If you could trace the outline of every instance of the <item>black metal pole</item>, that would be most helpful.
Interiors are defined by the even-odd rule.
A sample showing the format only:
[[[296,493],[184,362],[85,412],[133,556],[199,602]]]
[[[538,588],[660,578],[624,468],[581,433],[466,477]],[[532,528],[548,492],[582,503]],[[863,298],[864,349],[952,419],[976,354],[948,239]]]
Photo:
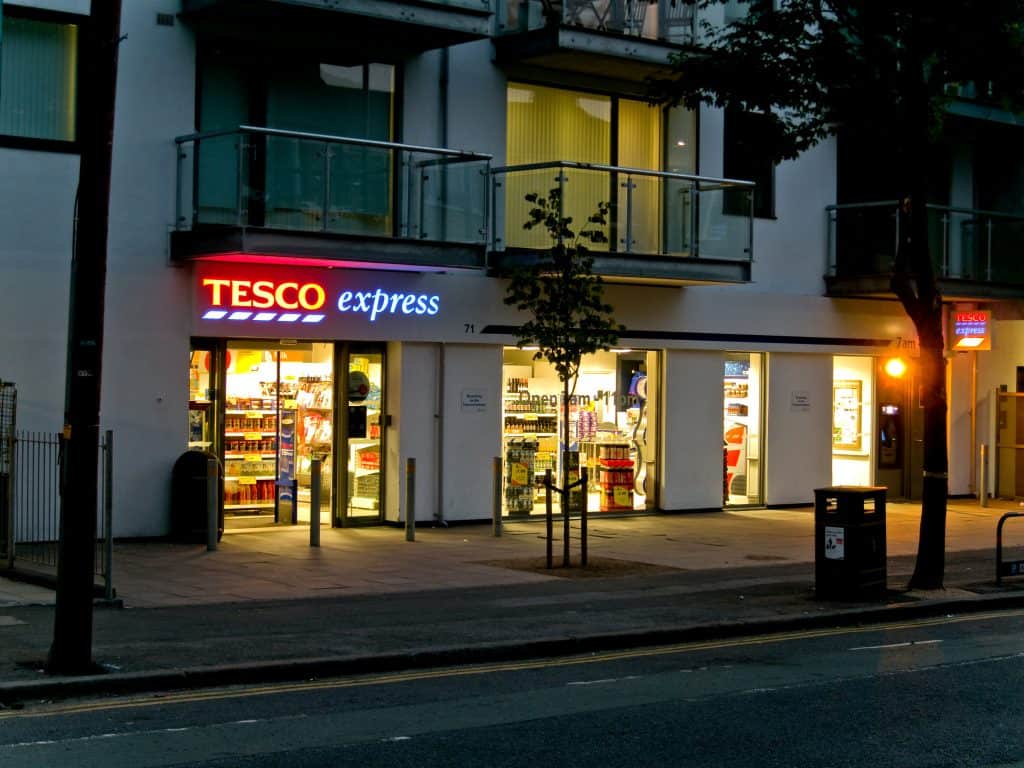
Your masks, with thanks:
[[[545,477],[544,481],[545,489],[545,509],[546,531],[546,569],[552,569],[553,565],[553,548],[552,544],[553,534],[552,484],[552,470],[549,468],[545,470]]]
[[[571,454],[569,450],[565,450],[563,456],[564,467],[562,488],[560,489],[563,518],[563,567],[567,568],[571,566],[570,551],[570,536],[571,530],[570,523],[571,505],[570,484],[571,472],[569,463]],[[566,426],[566,433],[568,436],[568,426]]]
[[[581,567],[586,567],[587,563],[588,549],[588,469],[584,465],[581,469],[581,476],[580,480],[582,496],[581,519],[580,544],[580,561]]]
[[[54,634],[46,670],[54,674],[84,674],[92,671],[92,598],[97,516],[99,420],[110,185],[121,5],[121,0],[92,0],[90,18],[83,25],[80,52],[80,85],[78,102],[80,161],[77,220],[71,269],[64,435],[67,439],[65,482],[62,497]]]

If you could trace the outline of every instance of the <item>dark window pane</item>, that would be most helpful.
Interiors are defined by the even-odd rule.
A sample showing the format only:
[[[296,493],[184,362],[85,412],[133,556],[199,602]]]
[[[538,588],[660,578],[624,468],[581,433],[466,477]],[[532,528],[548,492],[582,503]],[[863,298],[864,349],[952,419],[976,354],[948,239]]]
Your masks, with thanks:
[[[723,173],[726,178],[753,181],[756,185],[754,197],[754,215],[758,217],[774,217],[774,163],[761,144],[760,137],[766,135],[765,124],[767,117],[758,114],[727,110],[725,118]],[[738,190],[733,190],[724,195],[724,209],[728,215],[749,215],[749,209],[745,194]]]
[[[75,141],[76,81],[78,29],[76,25],[48,22],[5,15],[2,21],[3,42],[0,48],[0,134],[30,138],[69,141]]]

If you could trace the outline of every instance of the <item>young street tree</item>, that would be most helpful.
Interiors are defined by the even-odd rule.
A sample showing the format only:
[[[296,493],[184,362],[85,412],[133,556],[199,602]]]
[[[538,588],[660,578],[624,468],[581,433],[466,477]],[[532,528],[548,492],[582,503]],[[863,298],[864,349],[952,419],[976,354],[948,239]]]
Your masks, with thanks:
[[[582,356],[607,349],[616,343],[624,327],[613,322],[611,305],[604,302],[602,278],[592,272],[593,261],[585,244],[607,243],[604,231],[609,210],[608,203],[599,203],[597,211],[589,217],[586,228],[573,229],[573,218],[563,215],[561,188],[553,188],[545,198],[533,192],[524,197],[532,206],[524,229],[544,228],[552,241],[552,247],[543,253],[535,264],[512,269],[504,301],[529,315],[530,319],[521,325],[516,333],[518,346],[538,346],[534,359],[545,359],[554,366],[562,386],[562,467],[560,483],[563,490],[562,509],[567,531],[570,511],[568,502],[569,470],[568,456],[571,439],[569,428],[570,398],[575,389]],[[563,565],[568,566],[568,549],[566,545]]]
[[[981,5],[970,0],[781,0],[777,3],[749,1],[749,14],[729,25],[706,29],[699,53],[675,57],[671,76],[650,80],[651,101],[697,108],[701,104],[764,115],[761,149],[776,162],[792,158],[841,130],[845,139],[887,149],[896,167],[883,169],[899,194],[900,226],[891,286],[917,330],[920,348],[919,363],[924,412],[923,496],[918,555],[910,587],[926,589],[940,588],[943,584],[948,473],[942,300],[928,246],[926,196],[931,180],[930,156],[942,138],[946,109],[960,85],[973,84],[1003,108],[1018,109],[1024,101],[1024,0],[992,0]],[[723,0],[674,0],[707,9]]]

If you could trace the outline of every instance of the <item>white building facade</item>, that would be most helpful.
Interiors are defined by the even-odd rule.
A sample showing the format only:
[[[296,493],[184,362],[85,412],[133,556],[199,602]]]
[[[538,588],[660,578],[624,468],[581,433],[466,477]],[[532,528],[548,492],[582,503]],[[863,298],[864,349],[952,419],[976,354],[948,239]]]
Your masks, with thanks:
[[[514,346],[521,315],[504,304],[503,268],[536,259],[546,241],[522,230],[525,194],[557,188],[577,221],[610,200],[609,246],[594,258],[624,332],[616,349],[587,358],[570,407],[569,441],[590,471],[589,505],[595,514],[634,514],[808,504],[816,487],[888,484],[891,496],[914,497],[916,422],[912,380],[915,331],[895,299],[849,283],[849,207],[886,198],[842,197],[843,152],[833,139],[767,173],[753,207],[727,115],[652,108],[643,101],[643,80],[694,35],[693,23],[662,1],[634,19],[625,4],[565,6],[560,24],[545,25],[534,2],[367,3],[235,3],[217,0],[129,0],[123,8],[111,194],[101,427],[115,432],[115,535],[162,536],[174,526],[171,470],[185,450],[210,450],[223,462],[226,529],[309,523],[311,460],[323,462],[323,525],[399,523],[405,519],[405,462],[416,458],[415,514],[420,521],[481,521],[491,516],[493,458],[503,459],[503,515],[536,515],[543,470],[560,466],[561,386],[548,365]],[[88,23],[89,0],[4,1],[0,110],[0,378],[19,385],[18,428],[58,432],[63,416],[69,273],[77,181],[76,29]],[[1014,274],[973,273],[958,250],[946,275],[957,285],[949,311],[991,311],[992,350],[949,353],[951,494],[977,493],[979,444],[999,441],[1000,417],[1023,378],[1024,334]],[[952,145],[946,209],[960,237],[978,233],[986,159],[976,145],[993,119],[965,113],[962,142]],[[990,466],[989,488],[1015,494],[1016,463],[1010,456]],[[1019,174],[991,204],[1010,214],[1021,209]],[[908,359],[912,375],[896,384],[881,369],[893,355]]]

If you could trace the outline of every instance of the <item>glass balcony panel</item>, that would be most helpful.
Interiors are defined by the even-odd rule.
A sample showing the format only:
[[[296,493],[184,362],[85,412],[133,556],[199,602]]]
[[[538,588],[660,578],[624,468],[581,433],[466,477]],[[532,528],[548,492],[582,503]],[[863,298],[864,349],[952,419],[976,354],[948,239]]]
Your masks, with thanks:
[[[672,0],[658,0],[652,3],[641,0],[562,0],[552,3],[551,7],[556,19],[564,26],[679,44],[692,44],[695,40],[695,20],[696,6]],[[506,34],[527,32],[546,26],[545,7],[541,0],[504,0],[499,10],[501,31]]]
[[[835,250],[834,273],[837,277],[851,277],[892,273],[897,232],[896,207],[886,206],[845,206],[833,210],[830,219],[831,241]]]
[[[550,247],[551,239],[542,228],[523,229],[533,205],[525,200],[527,193],[546,195],[548,190],[557,189],[560,176],[564,193],[564,214],[572,218],[573,231],[588,226],[587,219],[596,212],[598,203],[614,195],[605,232],[610,243],[594,246],[593,250],[644,256],[702,257],[737,262],[749,262],[751,258],[751,205],[752,187],[678,174],[609,167],[576,167],[572,164],[554,162],[543,166],[514,166],[498,170],[495,186],[495,239],[497,251],[506,247],[542,250]]]
[[[1020,285],[1024,284],[1024,261],[1020,258],[1024,250],[1024,218],[993,216],[986,216],[979,222],[978,241],[979,263],[984,257],[986,265],[991,262],[991,280],[994,282]],[[991,259],[987,258],[990,251]]]
[[[945,279],[1011,285],[1024,285],[1024,265],[1018,256],[1024,247],[1024,217],[944,206],[929,206],[928,219],[929,252],[936,275]],[[829,206],[830,274],[839,278],[882,276],[891,274],[894,266],[899,223],[897,203],[888,202]]]
[[[693,248],[693,225],[694,207],[697,203],[694,191],[694,181],[668,178],[663,185],[664,227],[663,241],[665,253],[683,256],[691,255]]]
[[[479,243],[484,241],[487,223],[488,166],[486,162],[454,162],[449,158],[441,158],[413,152],[408,161],[410,165],[409,215],[414,228],[410,235],[424,239],[450,242]]]
[[[239,143],[244,137],[238,134],[231,134],[204,139],[194,152],[194,173],[203,183],[194,184],[194,224],[237,224],[239,219],[239,196],[242,185],[239,165],[247,166],[244,157],[239,150]]]
[[[330,204],[326,231],[346,234],[387,237],[393,235],[393,173],[394,151],[390,149],[334,143],[331,148],[330,179]]]
[[[563,179],[561,186],[563,193],[563,215],[572,219],[570,227],[576,234],[583,229],[601,228],[588,222],[588,218],[597,212],[599,203],[610,201],[610,182],[607,173],[595,170],[568,168],[547,168],[507,174],[504,179],[505,199],[505,235],[507,247],[542,249],[551,248],[552,240],[547,230],[540,225],[528,230],[523,225],[530,220],[530,211],[535,205],[525,200],[526,194],[537,194],[544,198],[551,189],[559,188],[559,174]],[[608,244],[586,242],[586,246],[592,251],[608,251]],[[607,225],[603,230],[606,237],[610,236]]]
[[[725,187],[718,185],[702,185],[699,191],[697,203],[697,253],[700,257],[730,260],[749,260],[751,251],[751,212],[741,216],[740,211],[752,212],[752,199],[753,191],[749,188]]]
[[[381,237],[413,237],[454,243],[483,244],[487,229],[490,157],[382,143],[372,144],[352,139],[260,129],[241,129],[236,132],[179,138],[178,184],[179,228],[216,224]],[[186,212],[191,199],[192,215]]]
[[[620,174],[618,201],[615,218],[619,251],[658,254],[664,252],[662,232],[663,207],[661,203],[663,192],[663,180],[657,177],[628,175],[624,176]]]
[[[975,215],[971,212],[951,210],[933,209],[930,213],[930,220],[939,220],[944,222],[943,227],[930,227],[931,246],[933,253],[942,253],[943,258],[939,263],[941,268],[939,273],[946,277],[971,280],[984,279],[984,265],[977,238],[977,223]]]
[[[251,199],[262,199],[264,214],[262,223],[256,216],[250,216],[250,225],[292,230],[313,231],[322,230],[324,223],[325,177],[328,143],[275,136],[254,137],[266,149],[262,154],[257,150],[256,157],[263,155],[265,165],[264,182],[261,192],[257,173],[253,181]],[[255,214],[256,205],[250,205]]]

